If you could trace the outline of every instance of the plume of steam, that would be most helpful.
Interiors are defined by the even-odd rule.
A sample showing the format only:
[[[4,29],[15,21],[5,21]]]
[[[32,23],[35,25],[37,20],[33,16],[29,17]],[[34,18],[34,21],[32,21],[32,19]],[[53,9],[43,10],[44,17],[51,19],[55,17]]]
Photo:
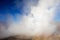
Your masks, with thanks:
[[[31,0],[30,2],[29,0],[23,1],[24,2],[23,12],[21,13],[25,14],[28,13],[27,17],[26,15],[23,15],[22,16],[20,14],[16,14],[17,20],[19,21],[17,23],[13,20],[13,16],[10,13],[8,18],[8,22],[7,23],[8,23],[8,29],[5,29],[5,31],[2,31],[4,33],[0,35],[1,37],[0,38],[9,37],[9,36],[14,36],[14,35],[26,35],[30,37],[30,36],[34,36],[35,34],[38,34],[41,35],[41,34],[45,34],[45,35],[47,34],[50,35],[55,32],[57,26],[56,26],[56,24],[53,23],[51,24],[52,21],[55,21],[53,19],[55,14],[55,9],[56,9],[57,4],[59,3],[59,0],[38,0],[38,1],[37,0]],[[18,3],[16,4],[18,6],[19,9]],[[18,1],[17,1],[18,2]],[[36,1],[37,1],[37,2]],[[20,4],[19,4],[20,5]],[[35,5],[36,4],[36,5]],[[2,36],[1,35],[2,35]]]

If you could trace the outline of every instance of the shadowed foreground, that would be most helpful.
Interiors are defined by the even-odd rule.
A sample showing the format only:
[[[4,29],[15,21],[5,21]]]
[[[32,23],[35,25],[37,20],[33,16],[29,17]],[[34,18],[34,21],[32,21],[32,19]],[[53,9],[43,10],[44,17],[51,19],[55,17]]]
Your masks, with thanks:
[[[56,34],[58,35],[54,34],[53,35],[46,37],[42,35],[43,36],[35,36],[31,38],[27,39],[23,38],[25,37],[21,38],[17,38],[15,37],[16,36],[7,38],[3,39],[0,40],[60,40],[60,35]]]

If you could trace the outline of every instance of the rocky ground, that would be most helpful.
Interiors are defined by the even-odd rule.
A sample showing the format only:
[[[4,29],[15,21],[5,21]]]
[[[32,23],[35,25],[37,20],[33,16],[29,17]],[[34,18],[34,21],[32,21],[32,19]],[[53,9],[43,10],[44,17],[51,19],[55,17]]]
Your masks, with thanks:
[[[40,36],[36,36],[32,38],[28,39],[24,39],[12,37],[7,38],[3,39],[0,40],[60,40],[60,35],[52,35],[48,37]]]

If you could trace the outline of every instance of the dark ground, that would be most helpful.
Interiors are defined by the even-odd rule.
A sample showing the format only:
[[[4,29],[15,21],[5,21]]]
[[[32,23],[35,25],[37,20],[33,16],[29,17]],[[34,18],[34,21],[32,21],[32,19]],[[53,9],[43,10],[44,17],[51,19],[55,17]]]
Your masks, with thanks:
[[[18,39],[20,38],[9,37],[10,38],[0,39],[1,40],[33,40],[31,39],[20,39],[22,38]]]

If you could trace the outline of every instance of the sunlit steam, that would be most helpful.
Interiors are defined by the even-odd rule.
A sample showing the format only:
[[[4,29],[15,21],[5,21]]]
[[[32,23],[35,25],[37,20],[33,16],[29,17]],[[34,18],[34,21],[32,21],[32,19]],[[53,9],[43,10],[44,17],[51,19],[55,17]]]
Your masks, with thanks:
[[[30,1],[28,0],[28,1],[24,1],[25,4],[25,6],[23,7],[23,12],[22,11],[23,15],[22,16],[20,14],[16,14],[17,20],[18,20],[18,22],[16,22],[13,20],[13,16],[9,14],[9,17],[8,17],[8,29],[6,29],[6,31],[4,33],[5,33],[4,36],[2,37],[3,38],[3,37],[14,36],[14,35],[26,35],[30,37],[30,36],[33,36],[37,34],[39,35],[45,34],[46,35],[47,34],[47,35],[50,35],[55,32],[56,29],[56,24],[54,23],[54,19],[53,19],[55,15],[55,10],[57,5],[58,5],[59,2],[59,0],[40,0],[36,2],[36,0],[33,0],[33,1],[32,0]],[[27,13],[29,14],[27,16],[25,15]],[[16,4],[19,8],[18,3]],[[36,3],[34,4],[34,3]],[[35,4],[37,4],[35,5]],[[17,2],[18,2],[18,1]]]

